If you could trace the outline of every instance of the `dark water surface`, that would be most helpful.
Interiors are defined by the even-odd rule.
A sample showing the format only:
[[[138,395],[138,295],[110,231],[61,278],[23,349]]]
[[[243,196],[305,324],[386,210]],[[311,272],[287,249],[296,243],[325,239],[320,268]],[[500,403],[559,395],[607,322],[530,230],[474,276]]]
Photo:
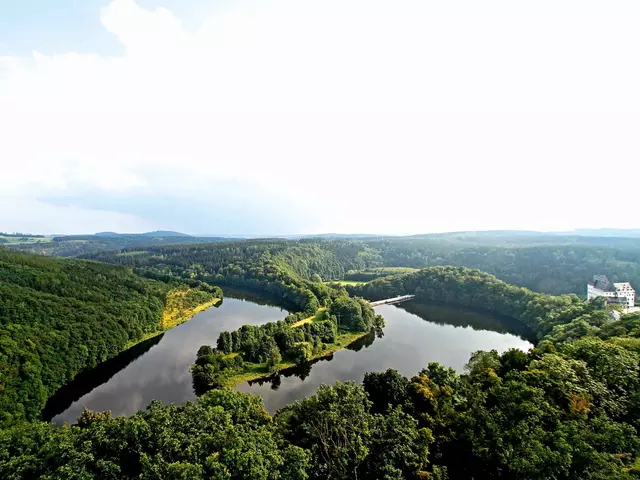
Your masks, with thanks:
[[[375,307],[376,312],[386,319],[383,338],[376,338],[372,335],[363,338],[349,349],[336,352],[333,356],[315,363],[309,368],[287,372],[273,380],[240,384],[237,388],[243,392],[261,395],[264,399],[265,407],[272,413],[283,406],[296,400],[313,394],[320,384],[333,384],[336,380],[361,382],[366,372],[380,372],[392,367],[410,378],[431,362],[438,362],[462,372],[472,351],[496,349],[499,353],[511,348],[530,349],[532,344],[520,337],[506,332],[508,326],[525,338],[530,338],[530,332],[525,331],[514,322],[506,319],[498,320],[491,316],[455,307],[432,304],[423,304],[412,301],[404,304]]]
[[[153,398],[168,403],[179,403],[195,399],[189,367],[195,360],[198,349],[203,344],[215,345],[220,331],[235,330],[246,324],[256,325],[285,318],[288,312],[245,292],[233,292],[230,297],[229,289],[225,289],[225,299],[218,308],[211,308],[160,336],[138,345],[94,369],[79,375],[68,385],[62,388],[49,401],[43,413],[43,418],[61,424],[65,422],[74,423],[85,407],[94,411],[111,410],[114,416],[132,414],[148,405]]]
[[[303,397],[313,394],[320,384],[350,380],[361,382],[367,372],[383,371],[391,367],[410,377],[434,360],[461,372],[473,351],[495,349],[501,352],[513,347],[525,350],[532,346],[525,338],[531,338],[516,322],[455,307],[411,301],[397,306],[390,305],[377,307],[375,311],[386,318],[386,326],[381,339],[369,334],[348,348],[302,369],[286,372],[272,380],[240,384],[237,390],[261,395],[269,412]],[[220,331],[237,329],[246,324],[256,325],[285,318],[287,311],[253,295],[225,290],[225,299],[221,306],[200,313],[188,322],[131,349],[92,370],[79,375],[72,383],[60,389],[48,403],[43,418],[60,424],[64,422],[74,423],[85,407],[94,411],[111,410],[114,416],[131,414],[145,408],[153,398],[170,404],[195,399],[189,367],[195,360],[198,348],[204,344],[215,345]]]

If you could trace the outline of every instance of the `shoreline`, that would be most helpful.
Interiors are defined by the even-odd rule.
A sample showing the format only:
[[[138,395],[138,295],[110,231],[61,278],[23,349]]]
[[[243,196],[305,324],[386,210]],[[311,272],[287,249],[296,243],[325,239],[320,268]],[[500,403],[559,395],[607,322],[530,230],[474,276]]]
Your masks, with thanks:
[[[233,375],[226,379],[223,386],[231,388],[241,383],[252,381],[256,381],[264,379],[268,379],[276,375],[281,371],[296,367],[296,362],[284,361],[279,363],[277,372],[269,372],[266,367],[266,363],[260,364],[249,364],[248,371],[240,374]],[[332,355],[338,351],[342,350],[364,336],[372,333],[368,330],[367,332],[349,333],[344,333],[338,336],[338,343],[329,344],[327,349],[313,355],[309,361],[310,362]]]
[[[163,324],[164,317],[160,319],[160,329],[155,331],[145,333],[138,339],[127,342],[124,348],[115,355],[99,363],[93,367],[88,369],[84,369],[79,372],[72,378],[56,389],[52,394],[48,396],[39,414],[39,418],[44,421],[49,422],[57,415],[70,406],[76,398],[61,410],[56,407],[48,411],[48,407],[53,398],[55,399],[80,377],[85,376],[90,372],[103,368],[111,362],[116,362],[118,358],[131,352],[138,346],[155,338],[162,336],[168,331],[190,320],[198,314],[214,306],[218,306],[223,300],[223,298],[214,297],[213,299],[184,310],[170,324]]]
[[[129,341],[120,353],[121,353],[135,346],[159,335],[163,334],[172,329],[192,319],[197,314],[210,308],[218,305],[222,302],[222,298],[215,298],[212,300],[199,305],[189,310],[177,320],[166,326],[162,325],[160,330],[146,333],[141,338],[134,341]]]

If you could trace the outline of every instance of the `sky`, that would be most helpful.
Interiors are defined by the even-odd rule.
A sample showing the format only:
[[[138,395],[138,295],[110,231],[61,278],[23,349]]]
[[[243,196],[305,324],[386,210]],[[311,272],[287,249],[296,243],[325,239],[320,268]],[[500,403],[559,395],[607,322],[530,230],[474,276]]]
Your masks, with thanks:
[[[637,0],[428,0],[110,0],[0,0],[0,230],[50,234],[173,230],[202,235],[257,235],[333,233],[403,234],[494,229],[559,230],[606,227],[638,228],[636,184],[640,174],[640,4]]]

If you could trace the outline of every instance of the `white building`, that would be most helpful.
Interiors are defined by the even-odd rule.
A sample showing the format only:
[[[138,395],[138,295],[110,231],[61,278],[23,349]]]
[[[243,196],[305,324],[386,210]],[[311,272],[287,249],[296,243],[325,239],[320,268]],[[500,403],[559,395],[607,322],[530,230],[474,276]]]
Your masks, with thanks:
[[[597,297],[606,297],[608,302],[622,305],[627,309],[633,308],[635,304],[635,291],[629,282],[618,283],[611,283],[605,275],[594,275],[593,282],[587,285],[587,301]]]

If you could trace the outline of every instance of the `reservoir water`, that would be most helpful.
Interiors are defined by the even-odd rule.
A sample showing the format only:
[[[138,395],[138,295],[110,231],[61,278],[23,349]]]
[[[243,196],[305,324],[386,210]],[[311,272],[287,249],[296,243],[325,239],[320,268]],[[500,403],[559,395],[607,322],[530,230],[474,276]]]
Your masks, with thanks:
[[[382,338],[370,335],[361,339],[353,345],[313,364],[310,368],[294,369],[268,381],[259,381],[241,384],[237,388],[243,392],[257,394],[263,397],[266,409],[272,413],[283,406],[310,395],[323,383],[332,384],[337,380],[362,382],[366,372],[382,372],[391,367],[410,378],[431,362],[439,362],[462,373],[472,351],[494,349],[501,353],[511,348],[526,350],[532,347],[531,343],[523,338],[531,338],[531,333],[511,319],[499,319],[491,316],[456,307],[434,304],[424,304],[411,301],[404,304],[379,306],[374,309],[385,318],[386,324]],[[507,333],[507,329],[518,332],[522,337]]]
[[[303,369],[285,372],[272,380],[240,384],[236,389],[263,396],[266,409],[273,413],[282,406],[314,393],[320,384],[351,380],[361,382],[366,372],[383,371],[391,367],[410,377],[435,360],[462,372],[472,351],[493,349],[502,352],[510,348],[528,349],[530,334],[515,322],[455,307],[410,301],[404,304],[379,306],[375,310],[387,320],[381,339],[371,335],[362,338],[348,349],[340,351]],[[239,328],[246,323],[256,325],[285,318],[287,311],[257,297],[225,290],[225,298],[221,306],[200,313],[189,321],[124,353],[92,370],[80,374],[68,385],[59,390],[49,401],[43,413],[43,418],[60,424],[64,422],[74,423],[85,407],[94,411],[110,410],[114,416],[131,414],[145,408],[153,398],[168,403],[179,403],[195,399],[189,367],[195,360],[198,348],[204,344],[214,345],[220,332]]]
[[[225,299],[218,308],[211,308],[160,336],[138,345],[94,369],[79,375],[69,384],[58,391],[49,401],[43,413],[43,418],[59,424],[65,422],[74,423],[85,407],[95,411],[110,410],[114,416],[134,414],[137,410],[144,409],[154,398],[167,403],[179,403],[195,399],[189,367],[195,361],[198,348],[205,343],[215,345],[220,332],[235,330],[246,324],[256,325],[285,318],[288,312],[246,292],[233,292],[225,288]]]

